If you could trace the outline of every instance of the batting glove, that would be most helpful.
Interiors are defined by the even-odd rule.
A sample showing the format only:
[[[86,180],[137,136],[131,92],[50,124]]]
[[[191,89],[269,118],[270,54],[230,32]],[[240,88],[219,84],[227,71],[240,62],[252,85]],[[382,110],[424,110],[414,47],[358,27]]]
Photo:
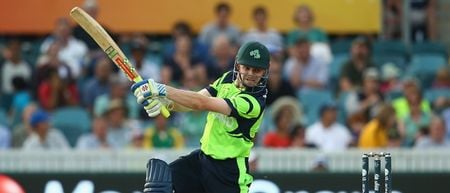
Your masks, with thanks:
[[[153,79],[148,79],[136,83],[131,86],[131,89],[133,93],[137,98],[137,103],[145,105],[143,106],[147,106],[148,105],[144,104],[148,99],[152,99],[160,97],[165,97],[166,95],[166,85],[155,82]]]

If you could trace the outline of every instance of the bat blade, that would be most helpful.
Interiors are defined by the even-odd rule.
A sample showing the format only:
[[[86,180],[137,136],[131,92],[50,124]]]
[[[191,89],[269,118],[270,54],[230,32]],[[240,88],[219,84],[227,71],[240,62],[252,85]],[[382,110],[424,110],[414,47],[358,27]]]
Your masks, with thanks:
[[[128,61],[128,60],[122,51],[111,37],[98,22],[94,19],[82,9],[78,7],[74,7],[70,12],[71,17],[93,38],[100,47],[115,64],[123,71],[130,81],[138,82],[142,80],[142,79],[135,69]]]
[[[142,81],[142,77],[138,74],[134,67],[129,62],[125,55],[119,47],[111,37],[98,22],[83,10],[78,7],[74,7],[70,12],[70,16],[89,34],[113,62],[115,64],[122,70],[130,81],[137,82]],[[166,118],[170,116],[170,112],[167,110],[166,106],[163,105],[161,109],[161,113]]]

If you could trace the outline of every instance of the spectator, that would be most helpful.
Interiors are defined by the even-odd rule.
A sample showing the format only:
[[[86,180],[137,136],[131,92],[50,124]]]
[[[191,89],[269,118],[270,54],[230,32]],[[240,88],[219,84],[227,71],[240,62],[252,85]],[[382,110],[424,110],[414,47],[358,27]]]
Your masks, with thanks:
[[[12,147],[14,148],[18,148],[22,147],[23,144],[26,139],[31,135],[32,131],[33,130],[31,125],[30,122],[31,117],[33,114],[37,109],[37,105],[33,103],[32,103],[28,105],[27,105],[23,111],[22,116],[22,122],[18,125],[12,130]]]
[[[371,60],[371,46],[367,38],[363,37],[358,37],[352,42],[351,51],[351,56],[350,60],[343,64],[340,78],[340,83],[341,91],[345,91],[356,90],[362,86],[363,82],[363,76],[364,71],[369,68],[375,66]]]
[[[213,82],[215,80],[222,74],[228,71],[229,71],[233,70],[234,60],[235,60],[234,55],[234,51],[230,41],[227,36],[223,35],[219,35],[214,39],[211,50],[211,56],[207,62],[208,74],[208,76],[209,82]]]
[[[134,96],[128,93],[128,87],[129,83],[128,81],[124,82],[117,77],[111,77],[109,84],[110,92],[99,96],[95,99],[94,106],[94,116],[102,116],[107,111],[109,107],[110,101],[117,99],[123,101],[128,111],[127,117],[133,119],[137,119],[139,116],[139,107]]]
[[[86,83],[84,87],[83,94],[83,102],[89,110],[90,111],[94,110],[93,109],[94,103],[97,97],[106,94],[110,92],[110,85],[112,70],[112,64],[110,59],[106,57],[102,57],[102,58],[98,60],[97,64],[95,66],[95,76],[89,79]]]
[[[160,65],[155,63],[151,61],[146,57],[148,44],[148,39],[143,35],[141,36],[135,36],[134,39],[131,44],[131,54],[130,63],[133,64],[138,73],[143,77],[151,77],[156,80],[160,81]],[[128,80],[124,73],[119,73],[121,78],[124,80]]]
[[[384,5],[383,9],[384,17],[384,23],[383,25],[384,31],[383,33],[385,38],[391,40],[397,40],[401,39],[402,35],[402,28],[403,6],[403,0],[385,0],[383,4]]]
[[[66,18],[61,18],[57,20],[55,28],[52,35],[45,39],[41,46],[41,53],[46,53],[50,47],[50,45],[57,41],[60,45],[60,49],[58,53],[58,58],[69,66],[73,77],[77,78],[81,76],[83,71],[83,63],[82,63],[86,56],[88,51],[86,44],[72,36],[72,29],[69,20]]]
[[[293,19],[296,24],[296,28],[290,31],[287,36],[288,42],[288,44],[295,44],[295,38],[299,33],[306,34],[308,40],[312,42],[327,42],[328,38],[325,32],[319,28],[314,26],[314,14],[310,7],[307,5],[301,5],[296,8]]]
[[[344,150],[348,148],[352,141],[352,136],[348,129],[344,126],[337,122],[337,105],[330,103],[322,106],[320,110],[320,120],[310,126],[306,129],[305,138],[307,144],[312,144],[321,150],[325,151],[329,151]]]
[[[365,116],[361,113],[356,113],[351,115],[350,115],[347,120],[347,124],[349,128],[352,135],[352,141],[351,146],[358,146],[358,143],[361,132],[367,122],[367,117]]]
[[[346,104],[346,112],[350,115],[356,113],[360,113],[364,115],[366,120],[370,120],[376,113],[380,105],[383,101],[383,96],[379,88],[379,76],[377,70],[374,68],[369,68],[364,72],[363,83],[363,87],[358,91],[351,91],[347,97]]]
[[[79,101],[79,94],[76,85],[73,83],[68,82],[60,78],[55,68],[49,72],[49,77],[40,84],[38,88],[38,99],[41,106],[47,110],[50,111],[54,110],[58,108],[66,106],[77,105]]]
[[[293,128],[292,127],[300,122],[301,113],[296,99],[291,97],[282,97],[273,103],[272,110],[272,117],[275,124],[275,128],[271,131],[264,135],[263,143],[265,147],[280,148],[286,148],[292,146],[292,139],[291,132]]]
[[[429,113],[432,111],[431,110],[429,102],[424,99],[423,98],[422,93],[420,89],[419,83],[416,79],[412,78],[406,78],[403,83],[403,97],[396,99],[392,102],[393,107],[394,107],[396,112],[397,118],[402,119],[403,119],[409,115],[411,110],[411,106],[415,105],[415,104],[419,105],[420,108],[423,113]]]
[[[185,35],[177,38],[175,44],[176,49],[174,55],[164,59],[164,64],[161,74],[162,72],[161,78],[162,82],[168,83],[172,82],[176,83],[180,83],[181,78],[186,71],[192,69],[196,70],[196,74],[205,84],[207,81],[207,75],[206,70],[203,59],[197,56],[193,55],[192,48],[192,39],[188,36]]]
[[[411,30],[410,28],[411,36],[413,42],[418,42],[426,40],[435,40],[437,35],[436,18],[436,10],[437,0],[415,0],[413,1],[408,1],[410,6],[410,13],[408,14],[409,18],[405,18],[410,22]]]
[[[200,143],[199,142],[202,136],[203,132],[204,123],[206,122],[207,114],[206,112],[194,111],[190,111],[177,115],[179,119],[176,119],[177,127],[179,128],[183,135],[186,147],[199,147]],[[201,89],[201,85],[195,76],[195,74],[191,69],[183,78],[183,88],[187,90],[196,91]]]
[[[359,138],[358,147],[363,148],[384,148],[388,147],[389,143],[389,134],[390,130],[394,130],[396,125],[395,109],[389,105],[383,105],[378,113],[375,118],[370,121],[363,129]]]
[[[6,149],[10,148],[11,144],[11,136],[10,129],[0,124],[0,150]]]
[[[36,110],[31,116],[29,121],[33,131],[31,135],[25,140],[23,145],[23,149],[28,150],[38,150],[69,149],[70,147],[65,137],[59,130],[51,128],[49,122],[49,117],[48,113],[42,110]]]
[[[26,80],[30,80],[31,76],[31,70],[29,64],[21,58],[22,47],[21,42],[17,39],[12,39],[8,44],[6,48],[4,53],[5,61],[2,66],[0,64],[1,74],[0,72],[1,91],[3,94],[2,101],[0,104],[8,109],[10,108],[11,101],[7,97],[12,97],[14,91],[13,84],[13,77],[21,77]]]
[[[300,124],[296,124],[293,128],[291,136],[292,138],[291,146],[294,147],[301,147],[299,148],[306,147],[312,147],[312,145],[311,144],[307,144],[305,137],[305,128]]]
[[[145,147],[145,137],[143,131],[139,128],[135,128],[137,129],[133,129],[132,134],[131,144],[131,148],[136,149],[144,149]]]
[[[12,120],[11,124],[13,128],[14,127],[18,124],[20,123],[22,114],[24,109],[31,103],[32,99],[31,95],[29,92],[28,88],[28,84],[24,78],[19,76],[18,77],[14,77],[12,81],[14,88],[15,94],[14,92],[11,109]]]
[[[330,48],[328,44],[328,38],[325,32],[319,28],[314,26],[314,16],[313,12],[309,6],[305,5],[301,5],[296,8],[294,14],[293,19],[296,25],[296,28],[290,31],[287,35],[287,43],[289,47],[289,54],[296,51],[291,47],[296,44],[297,36],[301,35],[305,36],[311,43],[311,54],[316,57],[318,57],[328,64],[332,61],[332,56]]]
[[[443,89],[450,89],[450,69],[447,68],[449,67],[446,67],[439,69],[437,73],[436,74],[435,80],[433,81],[432,88]]]
[[[442,115],[442,119],[443,119],[445,123],[446,132],[447,136],[446,137],[449,141],[450,139],[450,107],[446,108],[448,109],[442,110],[444,111],[440,114]]]
[[[283,96],[287,96],[296,97],[295,89],[293,87],[290,82],[284,79],[283,76],[283,69],[282,59],[280,56],[276,55],[271,55],[271,61],[269,69],[269,73],[270,73],[267,86],[268,92],[266,101],[266,105],[269,106],[275,101],[279,98]]]
[[[220,34],[225,34],[231,41],[233,45],[237,45],[240,37],[240,33],[238,28],[229,22],[229,18],[231,14],[231,8],[229,4],[225,2],[218,3],[215,8],[216,21],[210,23],[203,27],[200,34],[199,33],[199,38],[200,42],[206,44],[207,46],[211,46],[214,39],[216,37]]]
[[[446,138],[446,134],[445,123],[444,119],[442,117],[434,116],[431,121],[429,128],[429,134],[420,136],[415,144],[415,148],[450,148],[450,142],[448,138]]]
[[[144,147],[149,148],[180,148],[184,147],[184,141],[183,137],[177,128],[173,128],[168,126],[168,120],[164,117],[161,115],[159,115],[155,117],[155,128],[150,128],[146,129],[144,136]]]
[[[110,144],[109,146],[107,139],[108,129],[108,123],[105,118],[101,117],[96,117],[92,123],[92,133],[86,134],[81,136],[78,140],[76,146],[77,149],[89,150],[94,149],[98,149],[109,148]]]
[[[253,18],[255,25],[254,27],[250,29],[247,33],[243,35],[242,39],[242,43],[244,43],[252,41],[256,41],[261,43],[267,47],[271,52],[277,52],[281,51],[283,47],[282,38],[278,31],[273,28],[269,28],[268,23],[268,16],[267,9],[262,6],[258,6],[253,9]]]
[[[381,70],[382,72],[382,81],[380,86],[380,90],[383,94],[387,94],[391,92],[400,91],[402,87],[402,84],[400,80],[400,70],[392,63],[388,63],[383,65]]]
[[[105,117],[108,124],[107,135],[107,141],[111,148],[117,149],[124,148],[131,144],[132,136],[132,123],[128,120],[127,115],[127,109],[124,105],[122,100],[118,99],[114,99],[109,101],[109,105],[107,110],[105,113]]]
[[[431,112],[426,112],[422,110],[420,102],[421,100],[417,96],[415,97],[411,97],[412,100],[410,100],[409,107],[409,114],[406,115],[399,123],[399,129],[400,133],[403,137],[403,146],[408,147],[412,147],[414,144],[417,137],[420,133],[420,131],[429,126],[430,125],[431,117],[432,116]]]
[[[60,78],[68,82],[73,82],[74,80],[70,67],[64,62],[59,59],[58,54],[61,48],[61,44],[58,40],[49,45],[47,52],[39,57],[37,62],[37,66],[36,70],[34,74],[34,81],[35,89],[45,80],[50,76],[50,72],[57,71]]]
[[[327,63],[320,58],[310,54],[310,43],[306,36],[298,36],[294,47],[295,55],[290,55],[285,64],[283,70],[285,75],[296,90],[303,89],[320,89],[324,88],[328,80],[328,74],[329,67]]]
[[[208,56],[208,47],[202,43],[197,40],[193,39],[194,35],[192,31],[191,27],[187,22],[183,21],[179,21],[174,24],[174,25],[171,32],[172,38],[170,43],[166,48],[164,51],[163,56],[166,58],[173,56],[176,50],[176,45],[175,43],[178,37],[189,36],[192,40],[192,48],[193,55],[198,57],[201,58],[207,58]]]

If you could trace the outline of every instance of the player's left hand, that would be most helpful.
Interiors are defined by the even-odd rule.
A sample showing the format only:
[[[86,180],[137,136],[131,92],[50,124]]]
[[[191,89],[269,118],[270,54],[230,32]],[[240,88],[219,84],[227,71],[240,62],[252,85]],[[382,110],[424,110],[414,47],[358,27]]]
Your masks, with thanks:
[[[145,102],[149,99],[151,99],[161,97],[165,97],[166,95],[166,85],[155,82],[153,79],[148,79],[136,83],[131,86],[131,89],[133,93],[137,98],[137,102],[146,106],[148,106],[143,103]]]

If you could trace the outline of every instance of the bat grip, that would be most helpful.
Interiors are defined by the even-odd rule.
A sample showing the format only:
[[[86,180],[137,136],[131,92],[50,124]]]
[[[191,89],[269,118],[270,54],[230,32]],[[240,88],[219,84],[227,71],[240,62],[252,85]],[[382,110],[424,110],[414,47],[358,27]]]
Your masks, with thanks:
[[[162,105],[161,110],[161,114],[166,118],[168,118],[170,116],[170,112],[165,105]]]

